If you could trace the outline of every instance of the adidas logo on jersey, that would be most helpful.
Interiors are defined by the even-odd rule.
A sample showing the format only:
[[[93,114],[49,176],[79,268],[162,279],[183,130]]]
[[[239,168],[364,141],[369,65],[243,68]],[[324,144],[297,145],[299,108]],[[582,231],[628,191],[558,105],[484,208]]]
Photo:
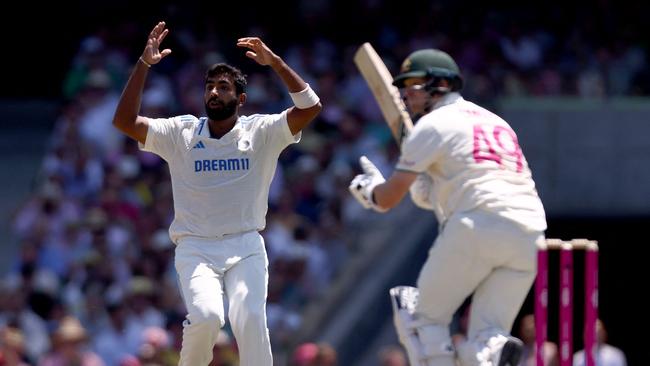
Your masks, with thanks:
[[[200,141],[192,148],[195,149],[201,149],[205,148],[205,146],[202,141]]]

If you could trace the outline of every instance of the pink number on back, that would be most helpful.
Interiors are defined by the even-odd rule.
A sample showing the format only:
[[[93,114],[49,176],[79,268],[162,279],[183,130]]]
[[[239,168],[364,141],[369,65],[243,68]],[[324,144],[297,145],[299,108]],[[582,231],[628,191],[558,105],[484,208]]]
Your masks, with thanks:
[[[495,126],[491,136],[484,131],[481,125],[477,124],[473,126],[474,135],[473,140],[473,156],[476,162],[489,161],[493,161],[503,167],[503,161],[502,156],[507,156],[515,159],[516,168],[516,172],[521,172],[523,169],[523,154],[517,140],[515,132],[508,128],[501,126]]]
[[[477,124],[473,126],[474,134],[473,155],[476,162],[482,162],[480,161],[490,160],[495,162],[500,165],[501,163],[501,157],[497,154],[492,145],[485,132],[480,125]]]
[[[520,173],[523,169],[523,154],[519,145],[517,139],[515,132],[508,128],[501,126],[496,126],[493,131],[494,138],[504,154],[510,156],[515,159],[516,163],[516,171]],[[505,142],[511,146],[506,146],[502,140],[501,141],[502,132],[505,132],[507,137],[506,138],[510,140]]]

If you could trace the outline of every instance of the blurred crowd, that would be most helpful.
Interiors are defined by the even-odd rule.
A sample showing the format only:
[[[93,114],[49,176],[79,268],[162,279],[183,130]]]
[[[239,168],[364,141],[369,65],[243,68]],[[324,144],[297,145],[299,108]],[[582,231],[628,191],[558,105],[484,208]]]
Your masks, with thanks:
[[[136,142],[124,138],[110,125],[118,96],[144,44],[149,24],[123,23],[100,28],[81,39],[62,86],[63,103],[54,125],[33,196],[16,212],[11,228],[20,251],[0,283],[0,365],[176,365],[185,310],[179,295],[172,258],[173,246],[166,231],[173,217],[170,176],[165,163],[156,156],[139,150]],[[233,40],[242,35],[259,35],[317,91],[325,107],[320,117],[303,135],[302,143],[283,151],[270,192],[265,238],[270,262],[270,278],[267,310],[273,348],[285,351],[301,323],[301,312],[307,303],[321,297],[355,248],[346,238],[345,229],[368,214],[348,196],[347,185],[355,173],[358,156],[365,154],[384,172],[389,173],[397,151],[370,91],[351,61],[359,41],[330,36],[327,17],[341,9],[324,1],[313,1],[295,10],[305,14],[301,21],[312,29],[294,40],[282,38],[268,26],[250,27],[246,34],[228,35],[199,15],[200,28],[171,16],[168,45],[174,53],[151,70],[143,96],[141,114],[152,118],[184,114],[203,115],[203,84],[206,68],[216,62],[229,62],[243,69],[248,76],[246,114],[278,112],[292,105],[285,89],[273,73],[239,56]],[[416,48],[438,47],[454,55],[467,81],[464,97],[487,104],[499,96],[574,96],[597,98],[650,94],[650,71],[647,64],[647,45],[640,42],[633,23],[610,34],[598,27],[615,27],[624,15],[597,8],[573,23],[555,12],[537,21],[506,11],[460,16],[455,5],[443,3],[420,8],[409,29],[376,24],[369,39],[395,74],[403,57]],[[216,346],[213,365],[237,365],[237,347],[226,325]],[[371,17],[391,10],[369,0],[361,8]],[[600,7],[614,6],[603,0]]]

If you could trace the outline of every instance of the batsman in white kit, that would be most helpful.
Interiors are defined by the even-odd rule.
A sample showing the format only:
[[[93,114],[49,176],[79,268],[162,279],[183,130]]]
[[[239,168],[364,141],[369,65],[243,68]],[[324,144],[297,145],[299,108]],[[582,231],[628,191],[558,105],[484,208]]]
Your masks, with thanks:
[[[265,227],[269,187],[275,171],[279,154],[285,147],[300,140],[300,131],[317,116],[321,109],[319,98],[307,83],[257,37],[240,38],[236,45],[247,49],[246,55],[261,65],[270,66],[284,82],[295,105],[280,113],[239,116],[239,109],[246,101],[245,76],[236,68],[226,64],[216,64],[208,69],[205,80],[204,101],[207,117],[198,118],[191,115],[154,119],[138,115],[142,91],[148,70],[171,53],[170,49],[159,50],[159,46],[168,33],[164,22],[160,22],[151,31],[147,44],[126,85],[118,105],[113,123],[122,132],[140,142],[142,149],[158,154],[168,163],[173,189],[175,216],[169,230],[172,241],[176,244],[175,264],[183,297],[188,313],[184,324],[180,366],[204,366],[210,363],[218,332],[225,322],[224,298],[228,303],[228,318],[237,341],[241,366],[272,366],[273,362],[266,317],[266,303],[268,279],[268,262],[263,238],[258,232]]]
[[[416,205],[434,211],[440,227],[439,233],[419,274],[416,288],[405,286],[391,289],[397,332],[413,366],[454,366],[456,357],[461,365],[516,366],[522,350],[522,342],[510,335],[513,323],[533,283],[536,273],[536,244],[543,245],[546,226],[545,213],[526,160],[518,143],[516,134],[504,120],[491,112],[464,99],[460,94],[463,82],[458,66],[447,53],[433,49],[417,50],[406,58],[392,84],[400,89],[407,108],[417,122],[402,142],[400,156],[393,174],[386,180],[372,162],[365,157],[359,159],[364,173],[356,176],[350,185],[350,191],[364,207],[384,212],[397,205],[408,191]],[[455,311],[470,294],[472,299],[467,341],[454,349],[448,328]]]

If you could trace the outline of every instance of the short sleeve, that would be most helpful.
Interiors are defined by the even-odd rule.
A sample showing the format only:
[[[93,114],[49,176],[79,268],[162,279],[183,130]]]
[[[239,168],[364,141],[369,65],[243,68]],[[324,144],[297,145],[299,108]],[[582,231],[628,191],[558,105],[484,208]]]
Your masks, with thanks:
[[[151,152],[158,155],[168,162],[176,148],[176,142],[180,135],[181,123],[175,118],[166,119],[160,118],[158,119],[149,119],[148,124],[148,130],[146,140],[144,146],[140,144],[140,148],[145,151]]]
[[[435,163],[439,155],[442,140],[438,131],[430,124],[428,124],[424,121],[420,121],[414,128],[408,136],[406,140],[403,141],[401,154],[398,162],[396,168],[400,170],[419,173],[426,171],[428,167]]]
[[[287,116],[287,112],[286,110],[281,113],[277,114],[266,115],[262,123],[262,128],[266,131],[266,135],[267,140],[271,145],[283,148],[293,143],[299,142],[301,137],[301,131],[295,135],[292,135],[288,125]]]

